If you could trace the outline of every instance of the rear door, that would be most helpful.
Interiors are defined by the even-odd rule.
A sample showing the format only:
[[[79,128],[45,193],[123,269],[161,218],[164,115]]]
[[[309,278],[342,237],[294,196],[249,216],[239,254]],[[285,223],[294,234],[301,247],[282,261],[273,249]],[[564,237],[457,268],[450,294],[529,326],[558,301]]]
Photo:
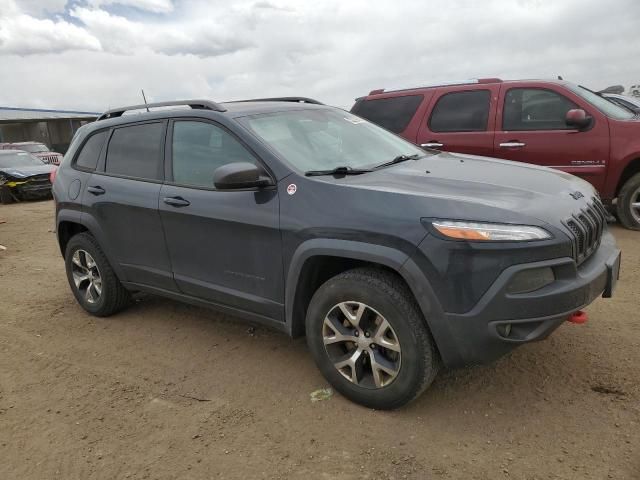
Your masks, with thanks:
[[[176,282],[181,292],[190,296],[278,320],[283,320],[284,288],[281,238],[279,227],[279,207],[278,194],[275,188],[216,191],[213,184],[214,171],[220,166],[235,162],[260,163],[239,139],[219,124],[203,119],[183,119],[172,121],[167,141],[167,179],[160,192],[160,211]]]
[[[493,130],[496,106],[499,88],[496,84],[471,86],[463,85],[453,87],[439,88],[436,92],[418,134],[416,143],[426,148],[433,148],[447,151],[487,156],[491,156],[493,152]]]
[[[494,145],[494,156],[505,159],[530,163],[558,169],[581,177],[590,182],[598,189],[603,186],[609,155],[609,129],[606,117],[589,104],[560,86],[551,84],[526,86],[510,86],[504,83],[501,90]],[[565,120],[567,111],[577,108],[583,109],[594,119],[591,127],[583,131],[567,126]]]
[[[158,209],[158,199],[163,177],[163,155],[166,121],[154,121],[134,124],[113,128],[107,146],[101,157],[100,164],[86,184],[83,194],[86,215],[93,217],[98,229],[96,233],[100,242],[108,252],[112,260],[117,262],[125,276],[124,281],[175,291],[167,250]]]

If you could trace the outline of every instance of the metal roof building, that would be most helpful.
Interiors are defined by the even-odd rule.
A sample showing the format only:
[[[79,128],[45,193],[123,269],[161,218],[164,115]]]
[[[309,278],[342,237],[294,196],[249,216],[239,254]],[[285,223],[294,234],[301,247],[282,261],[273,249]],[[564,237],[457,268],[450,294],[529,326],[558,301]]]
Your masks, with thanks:
[[[81,125],[93,121],[98,117],[99,113],[91,112],[45,109],[31,109],[0,106],[0,142],[10,142],[33,141],[44,143],[54,151],[65,153],[75,132]]]

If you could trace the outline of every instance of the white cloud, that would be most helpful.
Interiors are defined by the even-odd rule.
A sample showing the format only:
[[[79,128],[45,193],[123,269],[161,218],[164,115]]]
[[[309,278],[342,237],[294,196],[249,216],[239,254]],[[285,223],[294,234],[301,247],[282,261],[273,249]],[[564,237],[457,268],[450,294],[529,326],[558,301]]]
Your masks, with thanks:
[[[103,10],[88,9],[79,7],[71,10],[70,15],[80,21],[85,27],[89,31],[99,39],[105,51],[123,54],[130,54],[140,49],[148,49],[152,51],[169,55],[184,54],[191,54],[203,57],[216,56],[234,52],[251,46],[251,41],[235,35],[223,24],[209,20],[192,20],[175,25],[159,24],[135,22],[121,16],[113,15]]]
[[[637,63],[637,20],[640,16],[640,3],[635,0],[566,0],[562,2],[495,0],[434,0],[426,4],[421,0],[376,1],[372,0],[327,0],[312,2],[287,0],[183,0],[174,4],[160,0],[125,0],[117,3],[129,5],[156,2],[154,14],[137,13],[129,17],[126,9],[103,8],[112,0],[73,1],[67,7],[65,19],[54,17],[48,21],[32,18],[8,0],[0,0],[0,26],[0,104],[86,108],[95,110],[139,100],[138,93],[141,87],[156,100],[201,97],[223,100],[278,95],[305,95],[348,108],[355,97],[379,87],[420,84],[475,77],[554,78],[558,75],[596,89],[613,84],[629,85],[640,82],[640,67]],[[26,90],[23,78],[32,74],[34,64],[49,75],[32,77]],[[172,14],[157,13],[158,9],[172,6]],[[67,32],[61,39],[58,26]]]
[[[0,54],[12,54],[27,55],[39,53],[56,53],[70,49],[77,50],[85,49],[90,50],[100,50],[101,46],[99,40],[84,29],[59,18],[53,19],[39,19],[20,12],[11,0],[0,3]]]
[[[94,7],[99,7],[116,4],[133,7],[143,10],[156,13],[168,13],[173,11],[174,7],[171,0],[87,0],[87,5]]]

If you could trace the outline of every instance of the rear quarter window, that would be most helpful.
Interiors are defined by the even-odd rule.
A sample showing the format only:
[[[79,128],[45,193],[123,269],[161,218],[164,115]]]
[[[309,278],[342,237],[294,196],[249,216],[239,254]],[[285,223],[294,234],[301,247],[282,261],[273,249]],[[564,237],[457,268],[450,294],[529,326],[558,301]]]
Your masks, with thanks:
[[[75,165],[77,167],[84,170],[95,170],[108,134],[108,129],[91,135],[85,143],[76,158]]]
[[[116,128],[109,142],[106,159],[105,172],[116,175],[143,179],[158,180],[162,178],[162,167],[161,154],[164,135],[164,123],[149,123]]]
[[[394,133],[401,133],[406,129],[423,99],[423,95],[408,95],[388,98],[365,100],[359,102],[352,108],[352,113],[362,117]]]

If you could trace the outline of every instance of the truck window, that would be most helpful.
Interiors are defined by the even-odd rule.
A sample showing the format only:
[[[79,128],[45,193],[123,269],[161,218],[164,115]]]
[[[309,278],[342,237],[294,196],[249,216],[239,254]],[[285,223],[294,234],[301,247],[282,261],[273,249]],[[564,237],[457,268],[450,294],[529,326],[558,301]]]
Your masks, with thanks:
[[[164,128],[164,123],[149,123],[118,128],[114,131],[108,146],[105,169],[106,173],[130,177],[155,180],[162,178],[162,167],[161,156]]]
[[[507,93],[505,97],[503,121],[503,130],[560,130],[573,128],[566,125],[566,112],[579,107],[563,96],[550,90],[535,88],[512,88]]]
[[[395,133],[400,133],[405,130],[416,112],[423,99],[423,95],[408,95],[396,97],[367,100],[356,103],[351,112]]]
[[[433,109],[429,122],[429,129],[434,132],[463,132],[486,131],[488,122],[490,103],[490,90],[474,90],[472,91],[465,91],[448,93],[440,97]]]

